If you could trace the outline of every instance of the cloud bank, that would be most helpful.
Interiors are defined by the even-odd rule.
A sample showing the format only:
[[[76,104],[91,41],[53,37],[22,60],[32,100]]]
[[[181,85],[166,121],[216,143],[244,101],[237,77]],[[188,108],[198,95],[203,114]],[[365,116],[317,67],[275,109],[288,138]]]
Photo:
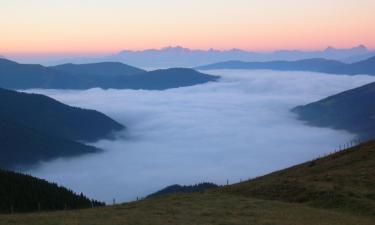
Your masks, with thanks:
[[[237,182],[241,179],[247,179],[302,162],[335,150],[339,145],[351,140],[354,136],[346,132],[322,128],[309,127],[297,119],[289,110],[298,105],[308,103],[342,91],[375,81],[375,77],[367,76],[348,76],[301,72],[243,71],[209,71],[208,73],[223,76],[219,82],[162,91],[124,90],[110,90],[92,89],[84,91],[34,90],[29,91],[45,94],[68,104],[98,110],[105,113],[128,127],[127,133],[115,140],[103,140],[93,144],[105,150],[103,153],[68,159],[60,159],[43,163],[38,167],[26,172],[69,187],[78,192],[83,192],[93,198],[109,202],[115,197],[117,202],[134,200],[137,196],[141,197],[172,184],[192,184],[203,181],[207,181],[224,184],[228,178],[230,182]]]

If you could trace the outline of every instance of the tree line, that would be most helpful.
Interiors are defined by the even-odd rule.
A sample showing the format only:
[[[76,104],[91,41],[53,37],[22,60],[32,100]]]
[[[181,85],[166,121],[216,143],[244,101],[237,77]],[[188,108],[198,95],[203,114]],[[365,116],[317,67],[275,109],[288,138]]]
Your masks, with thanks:
[[[73,191],[42,179],[39,179],[32,176],[6,170],[0,169],[0,213],[15,213],[30,212],[45,211],[77,209],[104,206],[105,203],[90,199],[81,193],[79,194],[74,193]]]

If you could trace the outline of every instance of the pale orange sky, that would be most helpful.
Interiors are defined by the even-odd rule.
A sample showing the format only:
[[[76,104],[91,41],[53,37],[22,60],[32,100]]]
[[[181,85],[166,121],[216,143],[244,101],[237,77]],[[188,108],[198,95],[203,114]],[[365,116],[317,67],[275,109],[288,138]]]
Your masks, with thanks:
[[[375,50],[375,0],[185,0],[163,0],[153,1],[139,0],[135,1],[125,0],[0,0],[0,53],[20,54],[57,53],[104,53],[115,52],[125,49],[136,49],[159,48],[172,45],[180,45],[185,47],[206,49],[210,48],[223,49],[238,48],[259,51],[270,51],[278,49],[302,49],[307,50],[322,49],[328,46],[340,47],[351,47],[359,44],[363,44]]]

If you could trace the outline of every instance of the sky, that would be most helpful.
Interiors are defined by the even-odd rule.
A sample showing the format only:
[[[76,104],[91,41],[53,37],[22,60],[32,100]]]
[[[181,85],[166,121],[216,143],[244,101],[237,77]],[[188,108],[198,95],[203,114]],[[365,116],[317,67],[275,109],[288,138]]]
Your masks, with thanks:
[[[154,1],[144,0],[0,0],[0,54],[104,54],[119,51],[125,49],[138,50],[178,45],[196,49],[206,49],[210,48],[223,49],[238,48],[259,51],[270,51],[278,49],[297,49],[310,50],[321,49],[331,46],[342,48],[363,44],[370,48],[375,49],[375,31],[373,21],[375,21],[375,0],[369,0],[209,0],[160,0]]]
[[[98,110],[127,126],[127,131],[115,140],[101,140],[93,145],[103,149],[103,153],[82,156],[69,159],[59,159],[41,164],[27,173],[58,183],[89,196],[110,203],[114,197],[118,202],[135,200],[137,196],[143,197],[168,185],[177,184],[189,185],[205,181],[225,184],[227,179],[233,183],[303,162],[334,151],[355,137],[347,132],[323,128],[310,127],[297,119],[290,109],[298,105],[309,103],[342,91],[375,81],[375,77],[366,75],[350,76],[300,72],[254,71],[204,71],[223,77],[219,81],[193,86],[162,91],[98,89],[80,91],[64,90],[27,90],[48,95],[58,100],[71,105]]]

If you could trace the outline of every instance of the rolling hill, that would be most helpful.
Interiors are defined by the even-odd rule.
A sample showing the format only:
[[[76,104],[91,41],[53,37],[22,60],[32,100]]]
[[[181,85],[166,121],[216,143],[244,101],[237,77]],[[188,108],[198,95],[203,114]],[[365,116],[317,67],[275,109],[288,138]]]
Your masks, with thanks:
[[[200,183],[200,184],[184,186],[180,185],[172,185],[165,188],[161,190],[147,196],[147,198],[149,198],[161,196],[171,194],[175,194],[180,193],[178,194],[189,193],[202,192],[209,189],[218,188],[219,186],[215,184],[211,183]]]
[[[43,66],[35,64],[21,64],[5,59],[0,58],[0,87],[10,89],[19,89],[42,88],[51,88],[66,89],[70,88],[75,89],[79,88],[83,86],[84,81],[78,77],[68,74],[59,72]]]
[[[198,67],[196,68],[202,70],[219,69],[247,69],[251,70],[262,69],[276,70],[285,71],[313,71],[317,72],[322,71],[329,68],[342,66],[346,64],[334,60],[330,60],[317,58],[318,59],[310,59],[295,61],[282,61],[260,62],[253,62],[231,61],[218,63],[205,66]]]
[[[217,81],[220,77],[204,74],[196,71],[192,69],[182,68],[173,68],[167,69],[157,70],[139,74],[132,76],[123,77],[117,79],[117,88],[134,89],[159,90],[163,90],[172,88],[176,88],[188,86],[192,86],[197,84],[201,84],[209,82]]]
[[[117,76],[127,76],[146,72],[146,71],[135,67],[129,66],[125,64],[116,62],[102,62],[100,63],[78,64],[65,64],[49,67],[50,68],[58,71],[67,73],[75,75],[97,76],[104,76],[108,77]]]
[[[196,69],[203,70],[231,69],[242,69],[253,70],[262,69],[282,71],[306,71],[319,72],[333,74],[344,74],[353,75],[364,74],[375,75],[375,56],[370,58],[363,61],[358,62],[349,64],[338,61],[325,59],[321,58],[307,59],[295,61],[281,61],[259,62],[254,62],[232,61],[221,62],[204,66],[196,67]]]
[[[52,68],[59,71],[76,75],[83,79],[87,80],[91,87],[100,87],[106,89],[112,88],[119,89],[135,89],[158,90],[162,90],[181,87],[190,86],[217,80],[220,77],[200,73],[191,69],[177,68],[157,70],[148,72],[143,70],[120,63],[104,62],[105,63],[82,64],[78,65],[72,64],[68,64],[51,67]]]
[[[375,220],[375,200],[374,196],[375,182],[375,152],[375,140],[343,151],[277,172],[248,181],[211,190],[190,194],[171,194],[119,205],[85,210],[13,215],[0,217],[4,225],[14,225],[18,224],[31,225],[43,224],[48,225],[59,223],[64,217],[64,225],[79,224],[83,225],[116,224],[153,224],[157,225],[188,224],[231,224],[235,225],[246,224],[263,225],[267,224],[290,225],[359,225],[372,225]]]
[[[364,86],[343,92],[316,102],[294,108],[292,111],[299,115],[299,119],[306,121],[309,125],[324,127],[333,127],[331,128],[346,130],[355,134],[356,134],[363,139],[368,139],[375,138],[375,82]]]
[[[50,67],[46,67],[39,65],[21,64],[5,59],[0,59],[0,87],[11,89],[31,89],[35,88],[48,89],[77,89],[81,90],[93,88],[114,89],[140,89],[163,90],[171,88],[183,87],[200,84],[212,81],[216,81],[218,77],[200,73],[191,69],[178,68],[153,71],[149,72],[120,63],[108,62],[76,65],[74,64],[67,64]]]
[[[343,66],[337,67],[333,67],[326,70],[326,72],[336,74],[347,74],[351,75],[362,74],[366,74],[375,75],[375,56],[372,56],[372,57],[362,61],[356,62],[351,64],[347,64]]]
[[[375,168],[375,141],[370,141],[337,153],[280,171],[245,182],[229,186],[224,188],[220,191],[227,193],[256,198],[303,204],[318,208],[331,209],[360,215],[375,216],[375,171],[370,168]]]
[[[82,194],[79,195],[65,188],[38,178],[14,172],[3,170],[0,169],[0,214],[11,213],[45,211],[69,209],[78,209],[95,207],[104,205],[104,203],[89,199]],[[1,220],[2,225],[4,221]]]

